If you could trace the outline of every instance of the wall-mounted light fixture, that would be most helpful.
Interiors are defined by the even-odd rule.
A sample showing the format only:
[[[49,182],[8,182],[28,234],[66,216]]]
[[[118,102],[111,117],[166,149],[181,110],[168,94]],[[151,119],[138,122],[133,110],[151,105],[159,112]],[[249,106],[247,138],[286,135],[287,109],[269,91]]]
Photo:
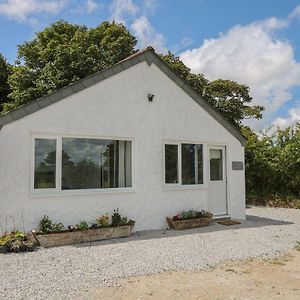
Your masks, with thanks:
[[[154,95],[149,93],[147,97],[148,97],[148,101],[151,102],[153,101],[154,97]]]

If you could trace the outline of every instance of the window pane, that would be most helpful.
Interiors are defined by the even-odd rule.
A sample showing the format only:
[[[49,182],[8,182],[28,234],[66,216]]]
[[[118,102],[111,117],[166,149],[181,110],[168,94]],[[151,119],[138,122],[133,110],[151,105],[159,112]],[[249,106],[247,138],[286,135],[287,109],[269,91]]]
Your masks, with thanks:
[[[165,145],[165,183],[178,183],[178,146],[176,145]]]
[[[223,171],[222,154],[222,150],[220,149],[210,149],[210,180],[213,181],[222,181],[223,179]]]
[[[182,184],[203,184],[203,146],[200,144],[182,144],[181,146],[182,168]]]
[[[131,141],[106,140],[77,138],[62,138],[62,189],[91,189],[106,188],[131,187]]]
[[[56,186],[56,139],[35,139],[35,161],[34,184],[34,189],[55,188]]]

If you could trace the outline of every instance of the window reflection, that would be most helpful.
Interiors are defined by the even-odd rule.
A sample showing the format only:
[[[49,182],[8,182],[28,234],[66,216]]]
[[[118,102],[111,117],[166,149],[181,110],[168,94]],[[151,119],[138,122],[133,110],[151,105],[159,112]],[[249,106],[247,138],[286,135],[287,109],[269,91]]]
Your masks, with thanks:
[[[200,144],[182,144],[181,146],[182,168],[182,184],[203,184],[203,162],[202,145]]]
[[[35,163],[34,184],[34,188],[36,189],[55,188],[56,186],[55,182],[56,182],[56,139],[35,139]]]
[[[75,138],[62,138],[62,189],[86,189],[107,188],[128,187],[132,187],[131,178],[131,141],[108,140]]]
[[[220,149],[210,149],[210,180],[213,181],[222,181],[223,179],[223,169],[222,150]]]
[[[165,183],[178,183],[178,146],[176,145],[165,145]]]

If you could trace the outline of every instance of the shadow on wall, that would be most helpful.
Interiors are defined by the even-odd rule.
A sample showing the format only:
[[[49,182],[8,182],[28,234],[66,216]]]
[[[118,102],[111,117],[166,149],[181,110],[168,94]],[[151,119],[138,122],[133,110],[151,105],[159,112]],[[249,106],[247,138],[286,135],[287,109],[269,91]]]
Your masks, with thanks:
[[[195,234],[203,234],[215,232],[224,230],[228,231],[232,231],[237,229],[241,229],[256,228],[267,226],[288,225],[295,224],[292,222],[285,221],[256,216],[248,214],[246,217],[246,221],[241,221],[241,224],[238,225],[228,226],[221,225],[213,221],[209,226],[179,231],[173,230],[154,230],[134,232],[130,237],[111,240],[100,241],[100,242],[87,243],[72,245],[75,247],[88,247],[101,245],[114,244],[138,241],[155,239],[173,237]]]

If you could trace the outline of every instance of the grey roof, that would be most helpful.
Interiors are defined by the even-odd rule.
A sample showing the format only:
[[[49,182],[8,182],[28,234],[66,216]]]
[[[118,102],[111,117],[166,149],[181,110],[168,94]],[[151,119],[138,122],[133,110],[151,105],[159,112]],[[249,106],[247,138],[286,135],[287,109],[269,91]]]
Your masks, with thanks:
[[[0,130],[5,125],[22,118],[52,104],[95,84],[101,81],[125,70],[141,62],[146,61],[149,65],[153,63],[180,87],[204,109],[230,132],[234,136],[240,141],[243,146],[246,144],[246,140],[238,129],[227,121],[221,114],[214,109],[202,98],[200,94],[196,91],[186,82],[175,73],[156,53],[152,47],[148,47],[136,53],[121,61],[109,68],[96,73],[58,90],[49,95],[40,98],[17,108],[1,116],[0,117]]]

